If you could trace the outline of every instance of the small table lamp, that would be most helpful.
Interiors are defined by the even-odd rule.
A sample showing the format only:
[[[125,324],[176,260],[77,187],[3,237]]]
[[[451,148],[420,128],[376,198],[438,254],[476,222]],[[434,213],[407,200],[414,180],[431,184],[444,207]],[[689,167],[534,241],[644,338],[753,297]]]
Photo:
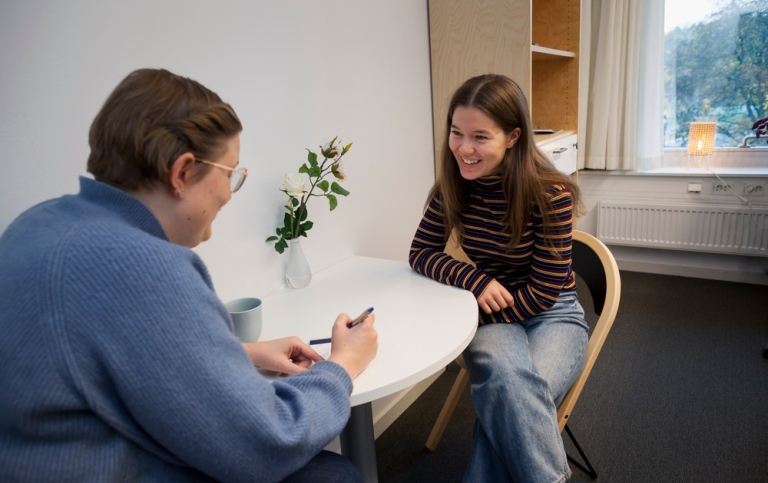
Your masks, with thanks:
[[[712,154],[714,149],[716,129],[716,122],[691,122],[690,125],[687,150],[688,155],[693,157],[696,166],[701,165],[704,157]],[[703,166],[699,166],[706,168],[706,162]]]

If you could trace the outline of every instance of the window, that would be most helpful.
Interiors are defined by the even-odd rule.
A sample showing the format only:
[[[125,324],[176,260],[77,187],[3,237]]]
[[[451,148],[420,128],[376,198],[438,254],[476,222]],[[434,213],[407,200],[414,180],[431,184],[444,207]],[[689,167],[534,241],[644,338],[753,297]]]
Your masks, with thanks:
[[[665,0],[664,75],[664,148],[687,147],[689,123],[693,121],[713,121],[717,123],[716,148],[735,148],[743,144],[768,147],[764,138],[756,139],[752,127],[755,122],[768,116],[768,3],[764,0],[700,0],[694,4],[687,0]]]

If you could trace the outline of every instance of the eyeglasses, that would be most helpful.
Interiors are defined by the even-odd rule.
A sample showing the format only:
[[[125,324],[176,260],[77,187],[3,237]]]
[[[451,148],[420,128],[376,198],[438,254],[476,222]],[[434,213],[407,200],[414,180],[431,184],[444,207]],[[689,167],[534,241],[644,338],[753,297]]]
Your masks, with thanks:
[[[245,168],[233,168],[220,164],[197,158],[195,158],[195,161],[209,165],[229,171],[230,185],[231,192],[234,193],[238,191],[242,186],[248,174],[248,170]]]

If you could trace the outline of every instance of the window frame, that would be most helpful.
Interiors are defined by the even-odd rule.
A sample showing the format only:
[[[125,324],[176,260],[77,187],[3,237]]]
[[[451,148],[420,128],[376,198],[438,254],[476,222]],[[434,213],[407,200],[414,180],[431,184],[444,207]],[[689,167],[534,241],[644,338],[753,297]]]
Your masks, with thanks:
[[[768,168],[768,145],[765,138],[750,141],[751,148],[742,148],[735,146],[715,146],[714,153],[708,157],[708,164],[717,166],[734,167],[755,167]],[[664,167],[688,166],[690,161],[686,151],[687,146],[666,146],[666,131],[662,137],[665,143],[663,147],[663,163]],[[701,5],[707,12],[704,20],[698,20],[688,25],[684,28],[694,28],[699,22],[710,22],[714,13],[733,12],[732,7],[740,8],[733,2],[729,4],[708,1]],[[667,63],[666,53],[669,52],[667,44],[667,36],[677,28],[668,29],[667,24],[671,16],[672,20],[671,25],[677,26],[679,14],[674,8],[670,12],[668,2],[677,0],[665,0],[664,11],[664,21],[665,25],[664,34],[664,75],[666,81],[667,75]],[[689,121],[715,121],[718,125],[725,124],[714,116],[709,117],[693,118]],[[761,12],[765,9],[755,2],[748,7],[751,8],[755,7]],[[677,98],[675,94],[673,105],[677,103]],[[666,108],[667,96],[665,92],[664,96]],[[756,131],[752,130],[751,135],[754,136]],[[678,73],[674,72],[673,79]],[[678,49],[676,44],[673,49]],[[745,133],[746,137],[751,134]]]

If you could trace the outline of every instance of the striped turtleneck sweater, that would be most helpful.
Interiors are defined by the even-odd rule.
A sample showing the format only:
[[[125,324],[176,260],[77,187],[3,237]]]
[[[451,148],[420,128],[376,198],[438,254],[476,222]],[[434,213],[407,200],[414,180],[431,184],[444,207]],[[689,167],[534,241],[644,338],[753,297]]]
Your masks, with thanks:
[[[507,209],[500,176],[489,176],[469,182],[469,207],[462,217],[464,235],[461,246],[474,265],[457,260],[443,252],[446,245],[445,227],[439,193],[430,200],[410,247],[409,262],[414,270],[437,281],[469,290],[478,298],[493,278],[506,287],[515,300],[511,307],[489,314],[480,311],[479,324],[520,322],[547,310],[556,302],[560,292],[575,289],[575,280],[571,270],[572,220],[573,201],[570,193],[561,185],[552,186],[547,191],[550,201],[548,212],[552,222],[549,233],[544,233],[541,209],[535,208],[527,220],[526,227],[518,244],[510,250],[509,246],[511,235],[505,232],[502,219]]]

